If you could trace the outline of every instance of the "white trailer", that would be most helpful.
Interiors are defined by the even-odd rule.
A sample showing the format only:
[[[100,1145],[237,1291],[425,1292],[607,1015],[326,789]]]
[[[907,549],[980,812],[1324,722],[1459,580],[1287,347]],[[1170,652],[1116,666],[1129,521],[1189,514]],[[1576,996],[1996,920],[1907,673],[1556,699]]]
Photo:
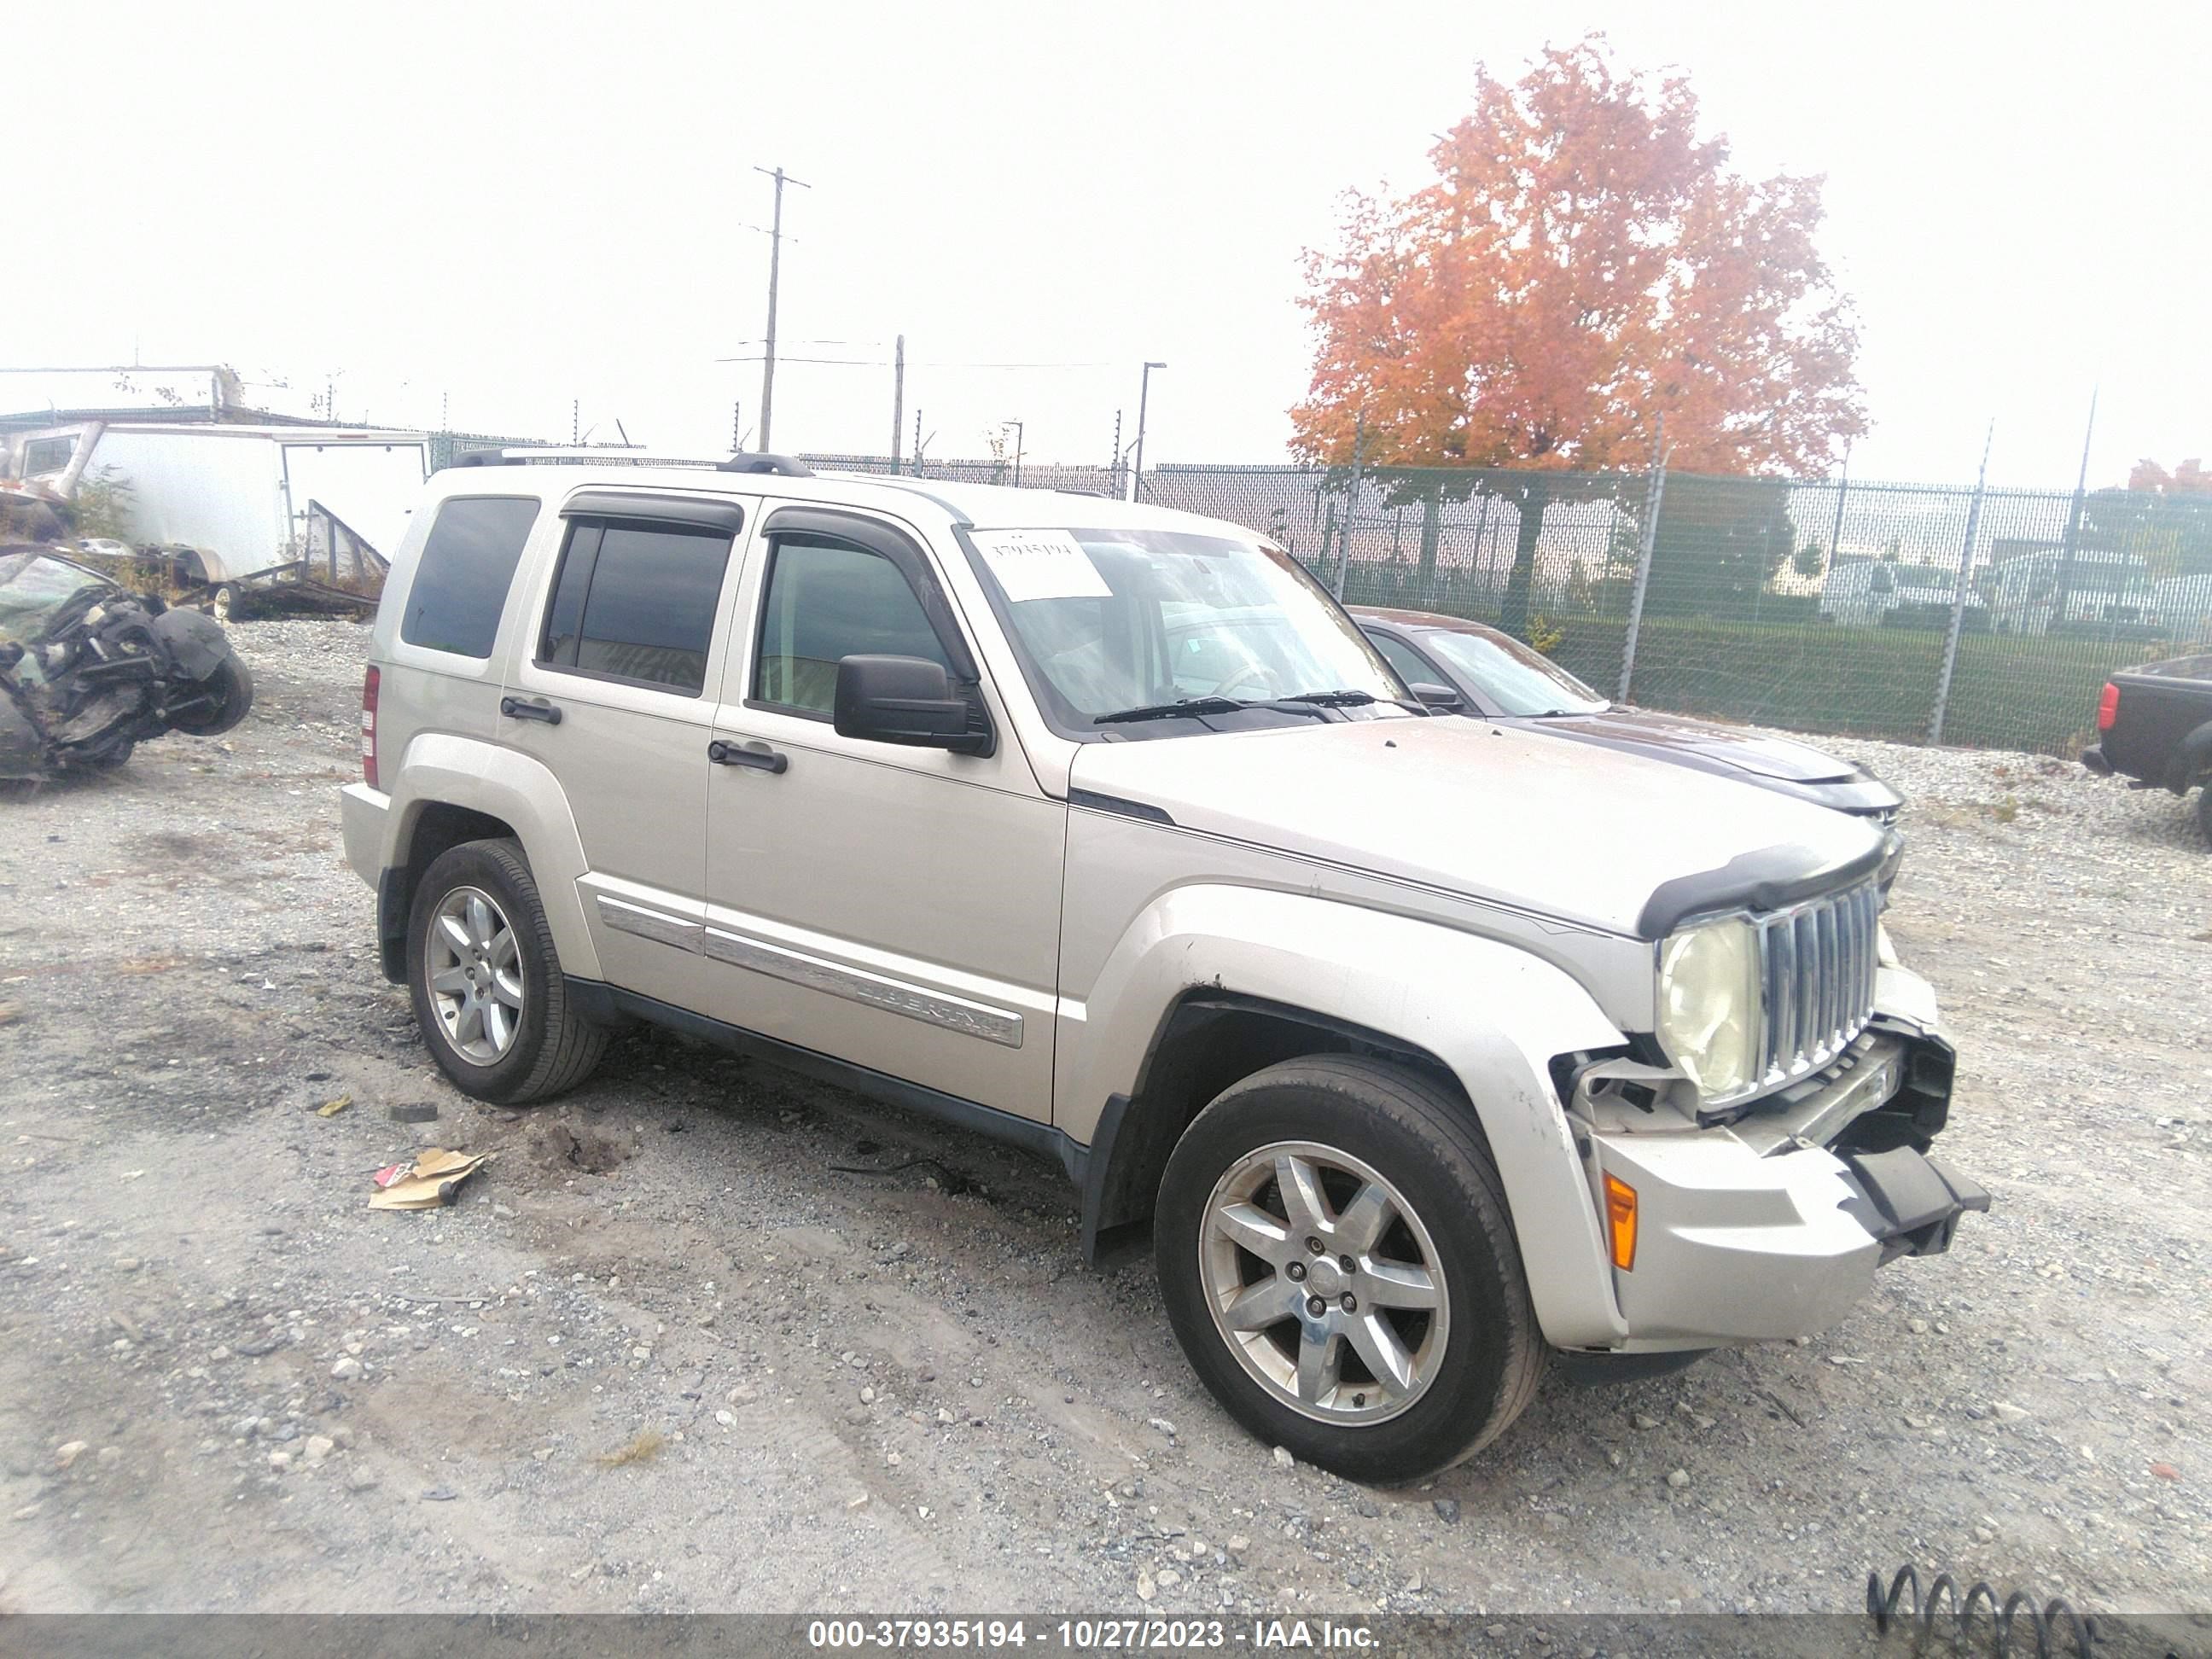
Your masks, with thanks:
[[[130,488],[131,541],[191,550],[203,581],[216,585],[267,572],[338,544],[360,544],[383,560],[398,546],[428,469],[428,435],[416,430],[90,419],[20,432],[9,437],[9,471],[32,484],[57,480],[73,465],[91,480],[109,477]],[[326,524],[333,519],[349,534],[339,537]]]

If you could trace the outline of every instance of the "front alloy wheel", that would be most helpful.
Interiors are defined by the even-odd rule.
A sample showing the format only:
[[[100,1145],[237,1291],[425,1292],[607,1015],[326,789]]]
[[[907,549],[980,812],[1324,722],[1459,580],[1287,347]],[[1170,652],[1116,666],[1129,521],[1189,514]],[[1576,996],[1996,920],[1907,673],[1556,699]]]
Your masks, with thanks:
[[[1351,1479],[1387,1484],[1424,1479],[1468,1456],[1501,1433],[1532,1397],[1545,1354],[1502,1187],[1473,1107],[1446,1076],[1379,1058],[1326,1053],[1275,1064],[1227,1088],[1189,1123],[1171,1152],[1158,1191],[1153,1228],[1161,1289],[1172,1326],[1191,1365],[1223,1407],[1263,1442]]]
[[[1402,1194],[1371,1166],[1339,1148],[1307,1141],[1284,1141],[1255,1148],[1224,1174],[1207,1202],[1200,1267],[1216,1328],[1253,1379],[1290,1407],[1323,1422],[1379,1423],[1413,1406],[1433,1383],[1449,1337],[1449,1310],[1443,1270],[1429,1232]]]

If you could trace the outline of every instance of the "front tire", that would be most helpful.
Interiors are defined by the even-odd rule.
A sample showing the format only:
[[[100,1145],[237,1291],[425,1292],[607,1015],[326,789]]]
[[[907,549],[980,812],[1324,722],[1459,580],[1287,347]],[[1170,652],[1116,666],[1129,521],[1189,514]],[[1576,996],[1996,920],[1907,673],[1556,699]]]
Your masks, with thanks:
[[[169,729],[187,735],[203,737],[219,735],[235,727],[251,709],[255,689],[250,670],[234,655],[225,657],[181,708],[166,716]]]
[[[424,873],[410,908],[407,941],[407,976],[418,1025],[437,1065],[462,1092],[489,1102],[518,1106],[549,1098],[580,1084],[596,1066],[606,1046],[609,1032],[583,1018],[569,1002],[555,944],[532,873],[517,842],[501,839],[466,842],[442,853]]]
[[[1228,1412],[1261,1440],[1354,1480],[1386,1485],[1412,1482],[1461,1462],[1495,1439],[1528,1403],[1542,1370],[1543,1349],[1498,1178],[1465,1100],[1417,1070],[1362,1058],[1320,1054],[1272,1066],[1231,1087],[1198,1115],[1173,1151],[1158,1194],[1155,1231],[1158,1267],[1170,1320],[1194,1370]]]

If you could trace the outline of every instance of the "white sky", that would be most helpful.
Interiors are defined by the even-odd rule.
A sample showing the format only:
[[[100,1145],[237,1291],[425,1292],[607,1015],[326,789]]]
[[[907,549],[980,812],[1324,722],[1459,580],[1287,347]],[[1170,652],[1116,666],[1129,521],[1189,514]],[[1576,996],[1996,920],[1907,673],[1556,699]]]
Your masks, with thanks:
[[[884,368],[784,364],[777,376],[776,447],[880,452],[889,445],[891,336],[907,334],[908,423],[919,405],[932,456],[980,456],[993,422],[1022,417],[1030,459],[1104,461],[1118,406],[1133,428],[1139,362],[1156,357],[1147,461],[1278,461],[1307,371],[1299,250],[1330,240],[1341,189],[1418,184],[1431,137],[1466,111],[1475,59],[1512,78],[1539,46],[1604,27],[1627,63],[1684,69],[1743,169],[1827,174],[1826,250],[1858,302],[1873,431],[1851,463],[1858,478],[1971,479],[1993,415],[1992,482],[2071,486],[2091,386],[2103,386],[2090,483],[2119,483],[2135,458],[2212,454],[2209,99],[2212,6],[1784,3],[1273,6],[1117,4],[405,6],[78,6],[53,57],[14,53],[7,100],[17,158],[4,288],[7,364],[230,362],[281,409],[335,372],[339,416],[434,426],[445,394],[456,428],[566,440],[573,398],[591,434],[690,450],[727,447],[733,399],[757,423],[759,365],[714,362],[757,349],[763,320],[770,165],[812,185],[787,195],[781,334],[787,356],[875,356]],[[1023,371],[945,367],[981,362],[1094,365]]]

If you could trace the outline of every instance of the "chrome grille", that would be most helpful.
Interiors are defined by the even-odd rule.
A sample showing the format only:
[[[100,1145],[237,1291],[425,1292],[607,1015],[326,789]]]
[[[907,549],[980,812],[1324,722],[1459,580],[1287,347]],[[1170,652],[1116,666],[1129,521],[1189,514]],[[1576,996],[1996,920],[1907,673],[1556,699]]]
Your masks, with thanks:
[[[1869,884],[1753,921],[1758,939],[1764,1008],[1761,1087],[1771,1086],[1819,1070],[1835,1060],[1867,1025],[1873,1011],[1877,958],[1876,934],[1881,907],[1877,887]]]

